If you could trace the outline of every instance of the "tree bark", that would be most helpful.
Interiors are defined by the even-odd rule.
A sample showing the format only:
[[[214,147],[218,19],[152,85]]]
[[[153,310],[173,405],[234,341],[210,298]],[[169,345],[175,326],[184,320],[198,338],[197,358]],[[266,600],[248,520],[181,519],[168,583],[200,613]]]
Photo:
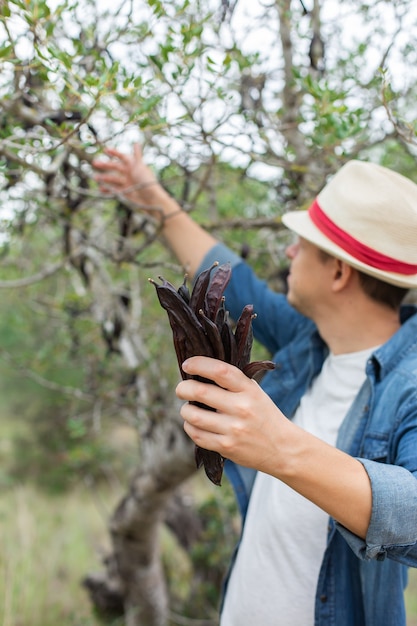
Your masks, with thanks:
[[[296,156],[293,163],[288,163],[288,171],[297,191],[294,204],[294,208],[300,207],[303,203],[311,201],[320,189],[316,185],[322,186],[327,174],[331,173],[331,168],[327,166],[323,158],[312,158],[312,149],[307,146],[305,136],[301,131],[299,126],[300,110],[304,94],[297,85],[294,79],[293,69],[296,65],[294,61],[294,46],[292,36],[293,27],[291,9],[291,0],[276,0],[280,26],[279,33],[283,56],[283,63],[284,85],[281,93],[283,114],[281,120],[280,129],[284,138]],[[320,8],[316,1],[311,17],[313,30],[319,35],[318,29],[320,24]]]
[[[161,420],[142,446],[143,464],[131,481],[128,493],[119,503],[110,522],[110,530],[113,552],[106,560],[106,573],[88,575],[84,583],[97,610],[103,614],[115,616],[124,615],[126,626],[167,626],[169,617],[169,598],[161,560],[160,539],[161,526],[167,517],[167,507],[177,488],[196,471],[193,459],[193,446],[184,433],[178,419]],[[197,527],[191,531],[196,536]]]

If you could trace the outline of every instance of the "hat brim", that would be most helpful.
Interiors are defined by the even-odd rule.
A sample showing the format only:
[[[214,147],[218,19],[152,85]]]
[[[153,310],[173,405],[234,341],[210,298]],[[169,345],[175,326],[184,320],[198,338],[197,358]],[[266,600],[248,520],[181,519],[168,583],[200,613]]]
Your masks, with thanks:
[[[386,282],[400,287],[409,288],[417,288],[417,274],[407,275],[384,271],[365,264],[346,252],[322,233],[315,225],[309,217],[308,211],[297,210],[285,213],[282,217],[282,223],[289,229],[331,255],[347,263],[353,267],[367,274]]]

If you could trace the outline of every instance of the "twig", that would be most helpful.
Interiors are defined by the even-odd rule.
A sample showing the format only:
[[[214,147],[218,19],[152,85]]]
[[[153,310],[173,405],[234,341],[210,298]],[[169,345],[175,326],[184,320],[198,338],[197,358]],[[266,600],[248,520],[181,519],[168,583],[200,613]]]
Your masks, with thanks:
[[[280,216],[269,218],[257,218],[249,219],[244,217],[240,217],[233,219],[208,222],[201,226],[206,230],[211,231],[219,229],[238,229],[247,230],[263,228],[269,228],[273,230],[283,230],[284,228]]]
[[[25,287],[29,286],[46,278],[54,274],[65,266],[67,259],[63,260],[51,266],[45,268],[39,272],[31,276],[19,279],[7,281],[0,281],[0,288],[18,288]]]
[[[170,611],[169,616],[170,620],[175,624],[179,626],[217,626],[218,622],[217,620],[207,619],[199,619],[189,618]]]
[[[77,388],[61,385],[45,378],[33,371],[16,363],[9,353],[4,350],[0,350],[0,358],[3,358],[7,362],[12,365],[12,367],[24,375],[24,376],[33,380],[41,386],[50,390],[59,392],[83,400],[90,401],[94,399],[92,395],[86,393]]]

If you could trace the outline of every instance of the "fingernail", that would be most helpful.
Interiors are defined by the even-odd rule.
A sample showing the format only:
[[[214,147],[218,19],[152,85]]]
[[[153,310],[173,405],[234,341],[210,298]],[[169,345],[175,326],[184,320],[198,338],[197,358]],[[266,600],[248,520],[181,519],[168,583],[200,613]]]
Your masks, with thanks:
[[[188,359],[186,360],[182,363],[182,369],[185,371],[187,371],[188,363],[189,365],[189,361]]]

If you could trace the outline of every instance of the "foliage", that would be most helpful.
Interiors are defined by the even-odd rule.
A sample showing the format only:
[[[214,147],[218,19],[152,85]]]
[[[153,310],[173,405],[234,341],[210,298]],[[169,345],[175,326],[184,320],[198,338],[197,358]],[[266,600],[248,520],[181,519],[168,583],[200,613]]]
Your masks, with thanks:
[[[115,429],[124,424],[140,444],[164,421],[173,420],[173,388],[178,376],[168,327],[146,278],[162,274],[177,285],[183,273],[163,245],[157,223],[137,214],[124,198],[102,196],[94,183],[91,162],[108,144],[128,150],[132,142],[139,140],[164,185],[198,221],[242,255],[278,290],[284,287],[286,236],[278,219],[283,210],[306,206],[329,175],[350,158],[370,158],[415,178],[416,136],[415,108],[417,60],[414,39],[417,18],[412,0],[388,3],[382,0],[304,2],[281,0],[269,4],[231,1],[148,0],[100,3],[95,0],[3,0],[0,9],[0,292],[0,354],[3,376],[3,393],[20,425],[13,472],[4,481],[31,476],[56,491],[88,478],[125,473],[144,462],[138,447],[128,454],[112,446]],[[229,530],[216,514],[217,503],[209,499],[200,513],[206,520],[204,544],[194,549],[193,562],[197,569],[211,557],[214,578],[203,585],[210,610],[215,603],[224,560],[222,532],[229,542]],[[324,43],[324,58],[312,58],[311,46],[314,37]]]
[[[9,460],[9,478],[16,480],[29,476],[45,488],[56,491],[67,487],[89,476],[100,477],[106,476],[106,468],[124,469],[107,439],[113,416],[117,409],[111,396],[110,382],[125,387],[126,403],[128,403],[130,373],[110,359],[105,360],[106,348],[103,344],[99,330],[86,315],[91,305],[87,299],[68,294],[62,299],[62,292],[56,278],[49,281],[27,289],[23,301],[18,291],[10,292],[9,297],[0,304],[0,340],[2,360],[2,396],[9,410],[23,426],[14,439],[14,459]],[[102,417],[95,409],[94,391],[98,386],[102,391],[101,407]],[[134,460],[123,456],[125,472]],[[31,258],[37,256],[30,251]],[[98,363],[102,358],[103,366]]]
[[[212,607],[213,613],[218,607],[220,602],[222,585],[229,565],[232,553],[238,539],[238,529],[236,504],[230,487],[225,482],[221,500],[214,493],[201,503],[198,509],[202,522],[203,530],[199,541],[191,549],[190,556],[195,574],[189,597],[189,607],[185,606],[183,610],[190,615],[196,617],[203,615],[207,612],[207,606]]]
[[[86,568],[97,567],[100,545],[106,541],[103,511],[113,505],[115,494],[107,490],[101,490],[100,501],[92,497],[92,492],[80,487],[66,495],[51,498],[30,486],[16,485],[13,489],[3,492],[0,499],[0,518],[2,528],[0,570],[0,619],[2,624],[10,626],[19,624],[23,626],[54,626],[58,624],[69,626],[98,626],[99,622],[91,613],[91,609],[79,582]]]

